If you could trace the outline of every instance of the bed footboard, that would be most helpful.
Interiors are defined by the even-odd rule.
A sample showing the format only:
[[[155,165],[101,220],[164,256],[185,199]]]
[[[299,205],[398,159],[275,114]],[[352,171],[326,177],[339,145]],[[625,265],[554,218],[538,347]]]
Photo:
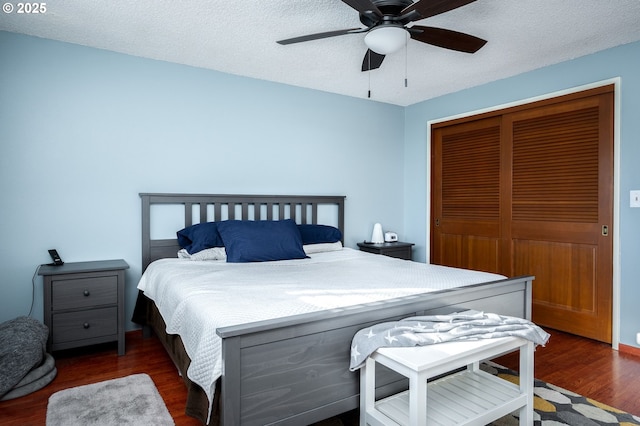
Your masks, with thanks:
[[[520,277],[495,282],[399,299],[387,302],[289,317],[283,320],[272,320],[218,329],[218,334],[223,340],[222,346],[223,368],[221,383],[222,399],[220,409],[220,420],[222,425],[294,425],[309,424],[357,408],[359,403],[359,375],[348,371],[352,336],[360,329],[376,323],[397,320],[408,316],[450,313],[466,309],[473,309],[530,319],[532,277]],[[392,394],[406,387],[406,381],[391,371],[382,369],[376,381],[378,397]]]

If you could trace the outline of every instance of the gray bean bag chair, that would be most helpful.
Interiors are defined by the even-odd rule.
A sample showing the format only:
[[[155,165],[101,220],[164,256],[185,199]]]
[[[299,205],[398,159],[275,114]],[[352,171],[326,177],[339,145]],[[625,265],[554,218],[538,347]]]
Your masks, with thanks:
[[[56,374],[55,363],[52,357],[46,353],[46,344],[48,337],[48,328],[41,322],[29,317],[20,317],[0,324],[0,400],[7,400],[28,394],[43,387],[52,381]]]

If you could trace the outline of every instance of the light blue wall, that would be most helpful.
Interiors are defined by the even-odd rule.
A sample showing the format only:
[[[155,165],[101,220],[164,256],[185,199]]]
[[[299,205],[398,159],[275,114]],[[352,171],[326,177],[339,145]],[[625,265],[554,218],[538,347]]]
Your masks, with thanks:
[[[633,43],[513,77],[416,104],[405,109],[405,188],[405,233],[417,244],[414,256],[416,260],[425,261],[427,254],[427,170],[425,166],[430,149],[427,145],[427,121],[433,120],[522,100],[618,77],[621,77],[620,118],[620,162],[617,166],[620,174],[620,219],[618,224],[620,237],[620,343],[636,346],[635,340],[636,332],[640,332],[640,310],[637,305],[640,301],[640,209],[629,208],[629,191],[640,187],[640,43]]]
[[[373,223],[380,222],[388,229],[399,230],[401,239],[417,243],[413,258],[426,261],[427,182],[427,121],[498,105],[621,76],[621,108],[620,217],[621,343],[635,346],[635,333],[640,330],[640,312],[635,305],[640,298],[640,218],[640,209],[629,209],[628,190],[640,188],[640,168],[634,164],[640,159],[640,119],[640,43],[631,44],[428,101],[405,108],[103,51],[0,31],[0,233],[3,243],[0,248],[0,321],[27,314],[31,301],[31,278],[38,264],[50,262],[46,250],[55,246],[66,261],[123,258],[132,266],[127,275],[127,316],[131,312],[140,270],[140,192],[347,194],[346,243],[348,247],[370,236]],[[42,317],[42,281],[36,280],[34,317]]]
[[[139,192],[236,193],[346,195],[346,245],[351,247],[370,236],[374,222],[380,222],[390,229],[403,229],[402,216],[397,209],[402,206],[403,108],[395,106],[198,69],[0,31],[0,271],[0,322],[29,313],[32,291],[32,277],[38,264],[50,262],[46,249],[56,248],[66,262],[122,258],[132,266],[127,273],[127,318],[132,311],[141,269]],[[42,320],[42,279],[36,278],[34,316]]]

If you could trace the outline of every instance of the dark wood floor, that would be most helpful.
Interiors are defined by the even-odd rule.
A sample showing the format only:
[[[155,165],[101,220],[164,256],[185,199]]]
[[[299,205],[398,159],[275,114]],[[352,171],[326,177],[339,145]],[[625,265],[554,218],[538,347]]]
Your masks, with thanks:
[[[115,345],[103,345],[55,354],[58,375],[50,385],[30,395],[12,400],[0,402],[0,424],[7,426],[44,425],[48,398],[54,392],[67,388],[144,372],[151,376],[178,426],[198,425],[197,421],[184,415],[183,409],[186,398],[186,390],[173,365],[156,338],[142,339],[140,332],[129,332],[127,336],[127,351],[125,356],[117,357]],[[546,347],[538,347],[535,354],[535,377],[623,410],[640,416],[640,356],[627,354],[612,350],[610,345],[550,330],[552,336]],[[496,361],[503,365],[513,369],[518,369],[518,359],[514,356],[505,356]]]

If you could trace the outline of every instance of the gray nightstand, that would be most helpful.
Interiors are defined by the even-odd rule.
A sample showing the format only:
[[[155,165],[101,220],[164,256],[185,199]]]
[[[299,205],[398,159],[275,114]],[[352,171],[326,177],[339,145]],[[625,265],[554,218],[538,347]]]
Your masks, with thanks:
[[[48,351],[54,351],[112,341],[118,341],[118,355],[125,355],[124,312],[125,270],[130,266],[122,259],[115,260],[67,263],[61,266],[42,265],[37,274],[43,275],[44,307],[44,322],[49,329]]]
[[[407,260],[412,260],[412,249],[413,243],[399,242],[372,243],[368,242],[362,242],[357,244],[361,251],[365,251],[370,253],[379,254],[402,259]]]

